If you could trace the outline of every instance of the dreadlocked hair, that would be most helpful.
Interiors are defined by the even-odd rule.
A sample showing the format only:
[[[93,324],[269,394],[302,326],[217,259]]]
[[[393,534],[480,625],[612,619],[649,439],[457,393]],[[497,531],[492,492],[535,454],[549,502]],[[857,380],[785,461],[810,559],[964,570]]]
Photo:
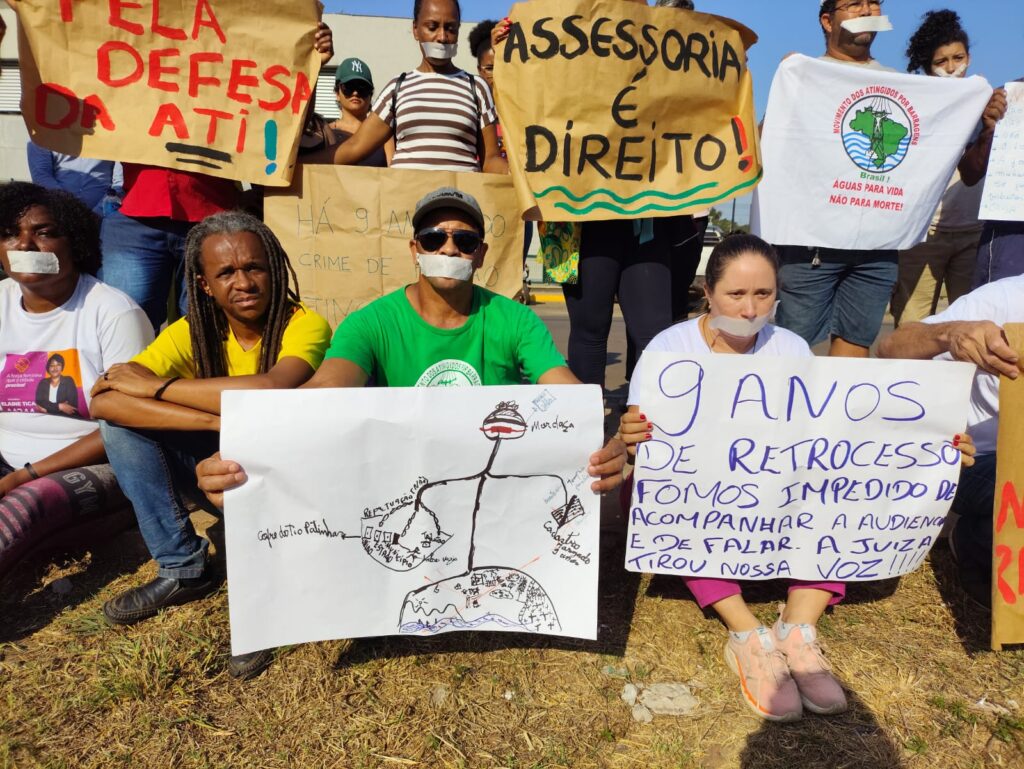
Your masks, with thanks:
[[[916,72],[929,73],[935,52],[941,47],[958,42],[963,44],[968,53],[970,49],[969,38],[962,26],[959,15],[953,10],[939,10],[926,13],[920,26],[910,38],[906,52],[908,60],[907,72]]]
[[[201,256],[202,246],[206,239],[215,235],[250,233],[259,238],[268,261],[270,273],[270,298],[265,316],[258,373],[267,373],[275,364],[280,353],[283,335],[299,303],[299,293],[297,277],[288,257],[276,236],[263,222],[243,211],[230,211],[211,215],[191,229],[187,237],[185,251],[186,282],[189,302],[187,317],[197,378],[210,378],[228,376],[227,363],[223,347],[229,331],[227,316],[212,297],[201,289],[200,282],[203,272]]]
[[[73,261],[81,272],[95,275],[101,266],[100,229],[99,218],[77,198],[69,193],[59,190],[51,190],[26,182],[9,182],[0,184],[0,231],[8,232],[17,230],[18,222],[29,209],[37,206],[46,208],[52,216],[60,235],[69,241]]]

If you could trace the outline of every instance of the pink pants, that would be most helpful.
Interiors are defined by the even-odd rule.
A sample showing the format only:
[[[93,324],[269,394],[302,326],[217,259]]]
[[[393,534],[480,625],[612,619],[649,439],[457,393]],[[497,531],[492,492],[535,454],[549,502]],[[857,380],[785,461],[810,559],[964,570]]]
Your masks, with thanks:
[[[741,587],[739,582],[725,579],[683,577],[684,582],[702,609],[717,602],[734,595],[741,595]],[[835,605],[842,601],[845,596],[846,588],[845,583],[837,582],[807,582],[792,580],[789,587],[789,592],[802,589],[814,589],[832,592],[833,596],[828,605]]]

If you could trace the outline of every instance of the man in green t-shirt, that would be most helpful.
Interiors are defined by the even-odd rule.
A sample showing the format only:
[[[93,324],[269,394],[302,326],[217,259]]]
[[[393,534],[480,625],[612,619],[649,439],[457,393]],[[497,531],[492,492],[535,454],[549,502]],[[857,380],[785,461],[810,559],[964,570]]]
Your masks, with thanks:
[[[321,367],[305,387],[362,387],[372,380],[378,386],[450,386],[534,384],[581,384],[568,368],[540,319],[528,308],[473,284],[473,274],[483,263],[488,247],[483,241],[484,217],[475,198],[454,188],[441,188],[419,200],[412,221],[415,236],[409,247],[421,273],[417,281],[374,302],[349,316],[338,328]],[[198,466],[199,485],[217,506],[222,504],[222,492],[246,480],[240,466],[216,455]],[[619,486],[626,455],[622,442],[614,438],[590,457],[589,473],[597,479],[591,487],[600,493]]]

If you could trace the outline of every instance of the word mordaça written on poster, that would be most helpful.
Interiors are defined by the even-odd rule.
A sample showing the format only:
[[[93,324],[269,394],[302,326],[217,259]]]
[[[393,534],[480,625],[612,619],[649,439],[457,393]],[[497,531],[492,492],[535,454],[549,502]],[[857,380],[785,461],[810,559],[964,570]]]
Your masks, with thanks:
[[[795,54],[781,63],[773,80],[763,131],[764,179],[756,192],[752,212],[752,231],[773,244],[864,250],[907,249],[924,240],[935,211],[992,90],[983,78],[950,79],[916,76],[818,60]]]
[[[372,168],[353,166],[303,166],[302,176],[290,189],[268,192],[265,200],[264,219],[279,237],[295,269],[304,302],[336,327],[346,316],[382,296],[417,280],[417,272],[408,247],[413,235],[411,220],[418,199],[442,186],[453,186],[476,197],[484,215],[488,250],[482,267],[476,271],[475,283],[504,296],[513,297],[523,286],[523,224],[510,177],[503,175]]]
[[[429,636],[459,630],[524,632],[594,639],[597,628],[599,496],[590,489],[589,457],[603,442],[601,395],[597,386],[444,387],[378,388],[264,392],[240,391],[225,393],[221,450],[247,470],[248,482],[224,497],[232,648],[235,654],[300,642],[396,634]]]
[[[720,579],[795,579],[813,581],[865,581],[900,576],[919,566],[940,533],[956,489],[961,459],[951,440],[966,424],[973,367],[961,363],[800,358],[728,355],[682,356],[655,352],[644,356],[639,408],[654,424],[653,439],[638,446],[626,559],[628,570]]]
[[[514,5],[509,36],[496,50],[495,91],[511,167],[524,211],[538,206],[543,219],[553,221],[667,216],[704,209],[749,191],[759,180],[761,171],[752,87],[745,50],[757,40],[752,32],[733,21],[705,14],[606,0],[547,0]]]
[[[303,117],[321,66],[313,45],[318,18],[314,0],[261,0],[256,14],[253,5],[239,0],[138,1],[12,0],[19,17],[23,115],[34,143],[70,155],[150,164],[272,186],[286,186],[291,179]]]

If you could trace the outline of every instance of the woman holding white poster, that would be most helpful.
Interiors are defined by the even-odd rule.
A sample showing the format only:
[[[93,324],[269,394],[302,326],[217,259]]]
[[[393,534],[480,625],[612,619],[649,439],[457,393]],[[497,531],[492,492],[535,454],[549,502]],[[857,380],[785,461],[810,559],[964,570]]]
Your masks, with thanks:
[[[728,664],[739,677],[741,692],[749,707],[762,718],[774,721],[791,721],[800,718],[805,709],[816,714],[837,714],[847,709],[846,697],[818,643],[815,625],[828,606],[839,603],[845,595],[845,583],[790,581],[788,599],[774,627],[766,628],[745,603],[739,581],[688,577],[683,578],[701,608],[713,608],[730,632],[724,655]],[[706,315],[675,325],[656,336],[647,351],[692,354],[710,353],[802,357],[813,355],[805,341],[795,334],[771,324],[777,297],[778,256],[772,247],[756,236],[739,235],[726,238],[712,253],[706,271],[705,294],[710,308]],[[631,380],[628,410],[620,420],[620,435],[633,455],[638,443],[652,439],[653,425],[641,411],[643,359]],[[974,447],[967,436],[958,436],[954,441],[969,462]]]

